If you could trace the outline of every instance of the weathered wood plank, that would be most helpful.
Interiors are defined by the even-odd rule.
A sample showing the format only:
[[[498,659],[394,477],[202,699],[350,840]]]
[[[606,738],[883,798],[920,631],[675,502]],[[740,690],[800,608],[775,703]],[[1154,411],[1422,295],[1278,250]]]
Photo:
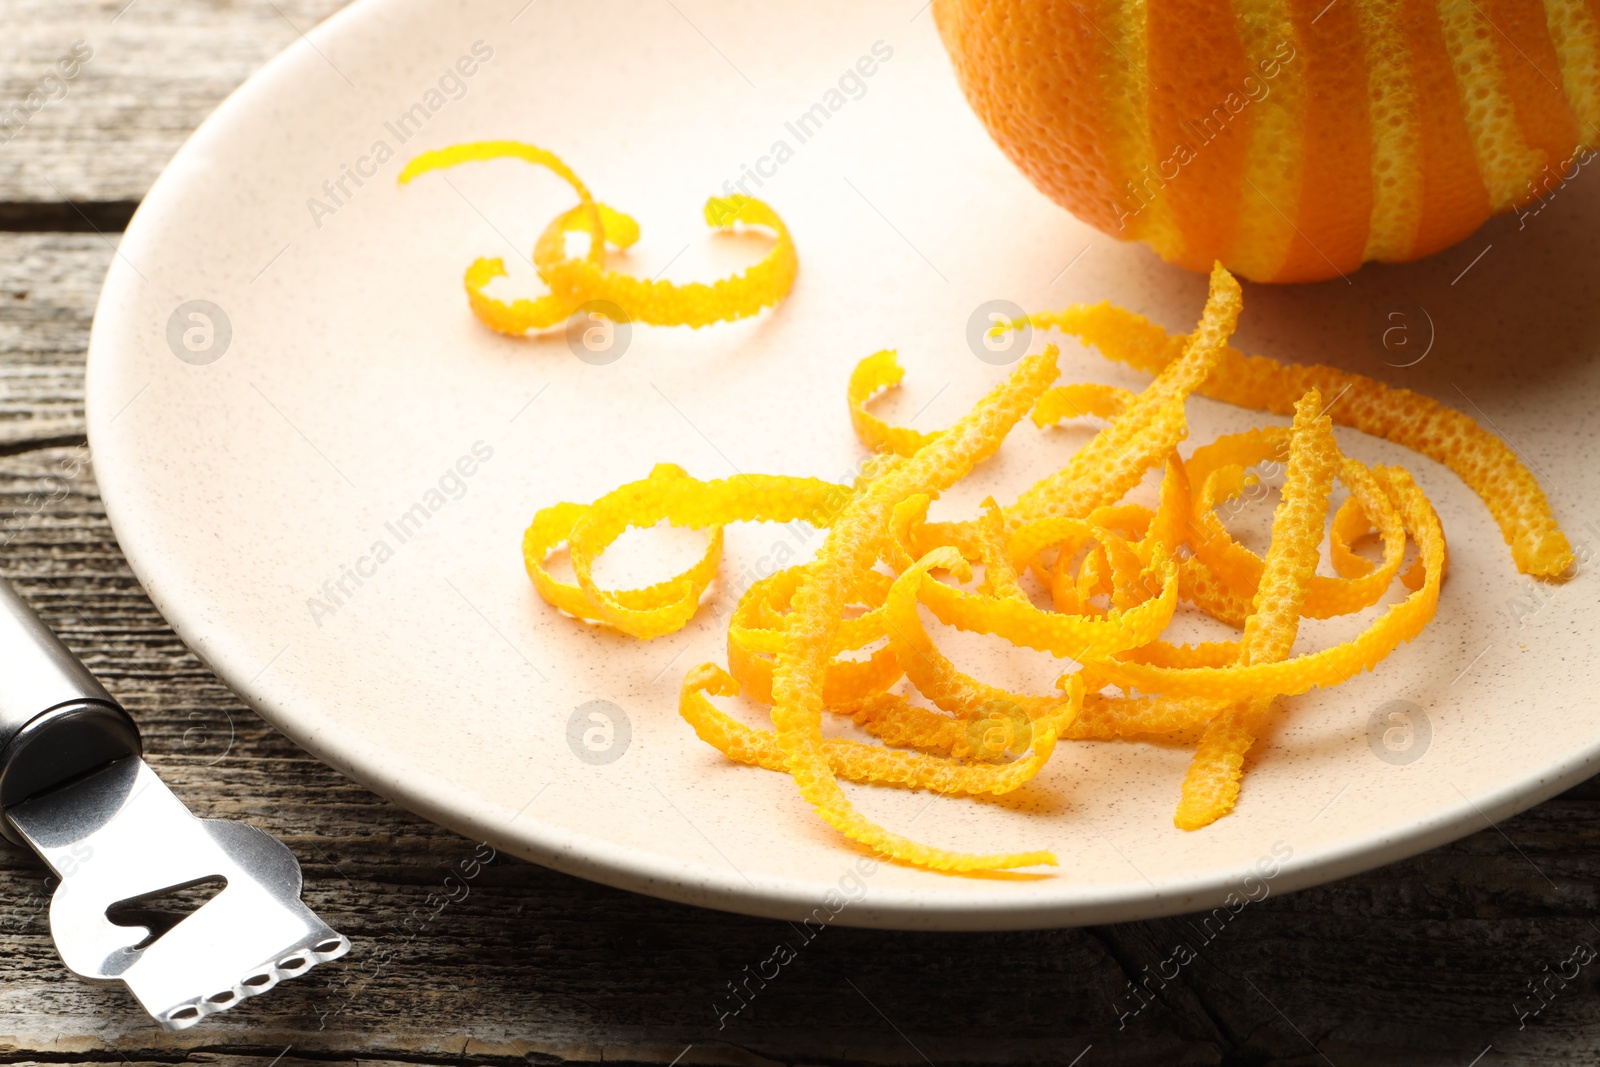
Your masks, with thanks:
[[[0,453],[43,444],[82,440],[84,433],[82,382],[88,324],[103,278],[113,255],[113,238],[92,234],[7,234],[0,243],[5,265],[0,277],[0,349],[7,357],[0,364]]]
[[[62,201],[87,201],[99,206],[86,211],[102,230],[127,214],[113,205],[136,203],[188,134],[244,78],[342,5],[342,0],[49,0],[9,0],[0,11],[0,202],[42,204],[44,218],[67,218]],[[13,209],[0,214],[29,229],[28,216]]]

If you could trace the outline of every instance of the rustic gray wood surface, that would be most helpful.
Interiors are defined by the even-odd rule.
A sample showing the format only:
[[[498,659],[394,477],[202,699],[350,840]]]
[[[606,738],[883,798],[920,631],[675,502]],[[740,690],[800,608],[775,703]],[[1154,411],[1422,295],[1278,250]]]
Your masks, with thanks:
[[[1127,983],[1158,971],[1177,943],[1201,944],[1188,918],[1087,929],[987,935],[932,935],[826,929],[735,1017],[718,1021],[719,998],[794,931],[785,924],[698,910],[614,891],[501,857],[479,871],[464,899],[447,900],[443,879],[473,858],[475,845],[401,811],[305,755],[244,707],[171,633],[130,574],[99,501],[83,431],[82,362],[95,299],[120,229],[165,161],[209,110],[248,73],[339,6],[338,0],[6,0],[0,19],[0,110],[45,86],[52,98],[0,147],[0,569],[128,706],[143,728],[151,763],[199,814],[246,818],[283,838],[304,862],[309,903],[357,943],[352,955],[181,1035],[159,1032],[118,987],[90,987],[70,976],[54,953],[47,930],[45,870],[27,853],[0,847],[0,1061],[65,1063],[306,1062],[502,1063],[595,1060],[669,1064],[731,1063],[1394,1064],[1600,1063],[1599,965],[1562,981],[1581,945],[1600,945],[1597,904],[1600,784],[1593,782],[1458,844],[1327,887],[1264,900],[1241,911],[1139,1010]],[[43,78],[80,40],[94,51],[59,97]]]

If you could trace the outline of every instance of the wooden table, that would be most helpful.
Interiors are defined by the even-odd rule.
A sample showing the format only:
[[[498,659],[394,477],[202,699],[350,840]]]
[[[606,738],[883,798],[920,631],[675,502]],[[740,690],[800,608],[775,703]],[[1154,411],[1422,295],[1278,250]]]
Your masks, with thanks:
[[[719,1028],[716,998],[790,931],[787,925],[662,903],[501,858],[477,875],[465,900],[443,904],[443,878],[475,848],[343,779],[267,727],[197,661],[152,608],[119,551],[96,490],[84,436],[81,371],[94,302],[120,231],[157,172],[196,124],[251,71],[340,5],[334,0],[9,0],[0,19],[0,109],[24,99],[77,40],[94,49],[77,76],[0,150],[0,568],[140,720],[152,765],[199,814],[245,818],[283,838],[304,862],[309,903],[357,943],[352,955],[183,1034],[158,1031],[119,987],[88,987],[66,972],[48,939],[45,872],[29,853],[0,849],[0,1061],[133,1064],[194,1060],[270,1064],[341,1060],[463,1064],[597,1060],[649,1063],[978,1063],[1022,1061],[1068,1064],[1536,1064],[1600,1062],[1599,966],[1546,986],[1545,1008],[1521,1026],[1517,1013],[1543,1003],[1531,994],[1583,943],[1600,945],[1595,914],[1600,782],[1592,781],[1515,819],[1405,863],[1248,907],[1137,1015],[1126,987],[1191,937],[1185,918],[1085,929],[985,935],[931,935],[828,929],[739,1016]]]

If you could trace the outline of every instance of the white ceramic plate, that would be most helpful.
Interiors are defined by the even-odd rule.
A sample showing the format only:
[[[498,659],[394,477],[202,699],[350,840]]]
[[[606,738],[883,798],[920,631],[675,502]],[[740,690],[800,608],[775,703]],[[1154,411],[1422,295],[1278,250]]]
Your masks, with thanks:
[[[318,756],[403,805],[498,848],[581,876],[682,901],[787,918],[813,913],[860,857],[809,811],[786,776],[726,764],[676,717],[676,688],[687,666],[723,656],[721,619],[751,571],[816,544],[778,527],[735,528],[714,597],[682,633],[646,644],[574,623],[538,601],[521,569],[520,532],[540,505],[590,498],[669,459],[706,478],[753,470],[847,478],[863,455],[849,432],[842,387],[854,361],[884,346],[901,349],[909,379],[887,411],[929,429],[951,420],[1006,371],[976,358],[964,339],[973,309],[996,297],[1034,308],[1109,297],[1181,329],[1199,315],[1204,281],[1081,226],[1032,190],[991,144],[960,98],[922,0],[751,5],[719,0],[570,3],[365,0],[309,33],[226,102],[179,154],[137,213],[109,275],[91,343],[87,408],[98,476],[116,531],[138,575],[183,638],[270,721]],[[1196,834],[1170,821],[1189,750],[1153,744],[1064,744],[1041,779],[1002,803],[850,787],[862,810],[891,827],[955,849],[1054,849],[1062,866],[1044,877],[961,879],[883,865],[835,922],[911,928],[1006,928],[1136,919],[1324,881],[1426,849],[1535,803],[1592,772],[1600,746],[1593,636],[1600,621],[1592,575],[1536,591],[1517,575],[1484,507],[1445,468],[1370,438],[1339,432],[1355,456],[1410,464],[1446,519],[1452,564],[1437,623],[1373,674],[1286,703],[1280,726],[1259,748],[1235,814]],[[1313,287],[1249,288],[1240,345],[1284,357],[1328,361],[1426,391],[1491,422],[1541,475],[1574,538],[1593,543],[1600,514],[1596,437],[1595,179],[1578,175],[1541,215],[1501,221],[1433,261]],[[782,308],[751,322],[703,330],[638,328],[615,363],[580,361],[562,338],[515,341],[491,335],[468,315],[459,275],[477,254],[506,256],[518,285],[533,285],[522,253],[571,194],[548,174],[514,162],[479,164],[395,187],[403,161],[422,149],[503,136],[549,145],[645,228],[628,270],[707,278],[760,255],[764,238],[708,238],[699,205],[750,168],[797,236],[803,273]],[[1027,427],[955,506],[1025,486],[1084,438]],[[1052,665],[1006,647],[955,644],[975,671],[1002,682],[1047,686]],[[1194,401],[1194,439],[1251,424],[1248,412]],[[1138,385],[1138,379],[1068,344],[1065,375]],[[686,546],[657,538],[630,554],[639,564]],[[588,717],[590,700],[615,705],[616,730]]]

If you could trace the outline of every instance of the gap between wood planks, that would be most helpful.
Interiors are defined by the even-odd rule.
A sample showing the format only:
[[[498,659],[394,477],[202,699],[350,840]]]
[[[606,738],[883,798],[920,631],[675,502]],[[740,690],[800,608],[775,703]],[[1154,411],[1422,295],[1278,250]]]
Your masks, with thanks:
[[[138,205],[138,201],[126,200],[53,202],[45,201],[0,201],[0,232],[122,233]]]

